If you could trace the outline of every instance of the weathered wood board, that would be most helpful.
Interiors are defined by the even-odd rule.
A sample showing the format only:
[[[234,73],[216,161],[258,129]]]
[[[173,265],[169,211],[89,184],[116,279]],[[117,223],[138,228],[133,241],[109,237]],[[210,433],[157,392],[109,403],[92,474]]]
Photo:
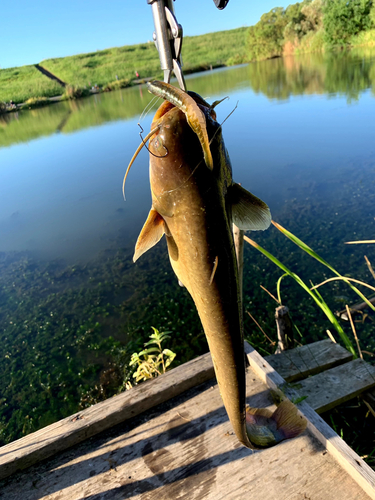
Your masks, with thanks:
[[[332,429],[304,400],[298,406],[299,410],[306,418],[308,422],[308,430],[326,447],[328,451],[344,469],[369,496],[370,498],[375,499],[375,473]],[[292,400],[298,398],[299,394],[292,388],[285,381],[264,358],[247,343],[245,341],[245,351],[252,369],[268,387],[275,389],[282,387],[286,395]]]
[[[207,353],[151,381],[146,382],[128,391],[93,406],[0,448],[0,480],[41,460],[45,459],[119,423],[127,420],[201,383],[214,377],[214,371],[210,354]]]
[[[274,447],[259,451],[248,450],[239,444],[231,429],[217,386],[207,382],[202,386],[189,391],[155,409],[109,431],[105,434],[89,440],[47,461],[20,472],[0,483],[2,498],[9,500],[25,499],[30,500],[113,500],[130,498],[136,500],[168,500],[172,499],[201,500],[226,500],[252,498],[259,500],[300,500],[305,499],[328,500],[364,500],[370,498],[358,485],[318,440],[308,431],[296,439],[285,441]],[[253,407],[270,405],[269,390],[250,367],[247,376],[248,403]]]
[[[327,339],[276,354],[263,358],[288,382],[300,380],[351,360],[353,356],[344,348],[328,339]]]
[[[367,363],[360,359],[357,359],[344,364],[301,381],[296,384],[297,391],[300,396],[306,397],[306,402],[320,414],[357,396],[365,390],[369,389],[375,386],[375,367]]]
[[[127,420],[213,377],[214,373],[210,354],[208,353],[180,367],[176,368],[159,378],[135,388],[116,397],[93,406],[14,442],[0,449],[0,480],[41,460],[45,459],[119,423]],[[330,370],[324,374],[311,377],[306,381],[297,384],[300,396],[307,396],[311,407],[319,413],[349,398],[357,395],[359,391],[371,386],[375,379],[361,376],[361,363],[356,362],[360,377],[352,376],[358,372],[350,371],[350,377],[339,378],[334,374],[330,376]],[[302,354],[308,366],[314,361],[313,370],[317,370],[317,364],[322,362],[322,366],[330,366],[331,362],[326,355],[318,355],[317,344],[323,346],[325,354],[332,353],[333,361],[349,359],[346,351],[338,346],[331,348],[336,345],[328,340],[300,348],[297,359],[301,359],[301,352],[308,352],[310,356]],[[280,353],[276,364],[288,379],[288,369],[290,369],[290,376],[294,378],[298,362],[290,364],[290,358]],[[347,375],[343,366],[343,375]],[[274,356],[267,357],[272,361]],[[320,377],[315,383],[315,377]],[[267,364],[266,359],[260,358]],[[367,365],[371,371],[375,370]]]

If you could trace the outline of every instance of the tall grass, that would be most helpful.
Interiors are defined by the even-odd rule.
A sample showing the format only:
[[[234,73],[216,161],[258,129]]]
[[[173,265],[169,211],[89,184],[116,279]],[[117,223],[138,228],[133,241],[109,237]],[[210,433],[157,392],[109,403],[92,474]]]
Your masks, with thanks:
[[[62,86],[55,81],[50,80],[33,66],[25,66],[0,70],[0,101],[8,102],[12,100],[16,103],[22,103],[32,97],[40,98],[45,97],[53,97],[62,94],[63,90]]]
[[[71,85],[82,88],[97,85],[101,87],[108,83],[116,80],[131,79],[135,79],[135,73],[137,70],[141,77],[149,77],[154,75],[160,73],[160,64],[157,52],[153,43],[148,43],[130,46],[118,47],[90,53],[54,59],[48,59],[41,62],[41,66],[51,72],[65,82]]]
[[[136,71],[141,78],[156,77],[162,77],[158,55],[154,43],[148,42],[142,44],[112,48],[95,52],[73,56],[42,61],[41,65],[67,83],[80,87],[97,85],[101,87],[117,80],[132,80],[136,78]],[[245,62],[246,58],[244,42],[246,27],[233,30],[211,33],[204,35],[184,38],[182,52],[184,65],[183,69],[185,73],[194,72],[220,66],[237,64]]]
[[[42,61],[40,65],[77,90],[90,89],[94,84],[107,90],[126,87],[136,78],[136,71],[141,78],[162,78],[159,59],[154,43],[149,42],[142,44],[112,48],[95,52],[60,58],[49,59]],[[183,51],[184,73],[190,73],[222,66],[238,64],[246,61],[244,38],[247,28],[238,29],[185,38],[183,44]],[[0,101],[7,101],[11,99],[18,104],[32,97],[51,97],[62,94],[64,90],[58,83],[49,79],[38,71],[34,66],[23,66],[23,67],[0,70]]]
[[[346,348],[356,357],[356,353],[353,345],[341,326],[336,317],[318,291],[316,286],[311,288],[295,273],[282,263],[273,255],[248,237],[244,236],[245,241],[246,241],[262,253],[285,273],[282,277],[286,275],[294,279],[305,291],[311,297],[326,316],[333,326],[339,335]],[[300,239],[277,223],[273,222],[274,226],[302,250],[316,260],[321,264],[329,269],[337,277],[334,279],[342,280],[372,309],[375,310],[375,308],[361,292],[349,280],[338,272],[312,249]],[[281,279],[278,280],[278,293],[280,298],[279,290]]]

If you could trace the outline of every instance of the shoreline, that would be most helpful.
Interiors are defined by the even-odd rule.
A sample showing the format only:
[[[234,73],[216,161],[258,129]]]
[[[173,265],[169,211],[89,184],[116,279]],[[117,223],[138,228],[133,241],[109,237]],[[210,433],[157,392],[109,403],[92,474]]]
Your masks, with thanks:
[[[120,80],[114,82],[110,82],[101,88],[84,89],[76,88],[67,84],[67,88],[74,88],[72,97],[66,96],[66,94],[47,98],[43,97],[31,97],[23,103],[14,104],[11,108],[5,102],[6,108],[5,112],[0,112],[0,116],[3,114],[43,107],[52,104],[68,100],[75,100],[106,92],[110,92],[121,89],[144,84],[155,79],[154,77],[147,77],[143,78],[138,78],[131,81],[122,86]],[[216,69],[231,67],[235,65],[216,64],[218,65],[210,65],[210,68],[202,70],[202,67],[197,68],[197,70],[192,70],[185,72],[185,76],[205,72],[212,71]],[[81,94],[82,95],[74,95],[74,90]],[[28,104],[29,101],[35,101]],[[119,82],[117,86],[115,84]]]

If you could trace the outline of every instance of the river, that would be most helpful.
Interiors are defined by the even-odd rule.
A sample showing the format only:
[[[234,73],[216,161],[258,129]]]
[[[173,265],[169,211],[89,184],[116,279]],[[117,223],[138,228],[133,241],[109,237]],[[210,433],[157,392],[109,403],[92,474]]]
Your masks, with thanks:
[[[131,259],[135,241],[150,209],[147,150],[142,151],[132,168],[126,186],[126,201],[122,198],[121,183],[128,163],[140,141],[140,125],[147,134],[157,102],[148,110],[152,96],[141,86],[0,117],[0,376],[2,380],[0,416],[4,441],[21,436],[113,393],[122,383],[131,352],[140,348],[151,332],[150,326],[172,331],[170,343],[179,363],[208,349],[193,305],[185,290],[180,289],[171,271],[162,242],[133,265]],[[372,282],[363,254],[375,263],[374,246],[344,245],[347,241],[375,238],[375,49],[283,58],[188,76],[187,86],[210,102],[228,96],[216,109],[234,171],[234,180],[268,203],[274,219],[295,233],[344,274]],[[260,285],[276,294],[276,282],[282,272],[250,246],[245,251],[244,305],[271,337],[275,338],[273,319],[275,303]],[[250,235],[308,282],[317,283],[332,275],[273,229],[264,232]],[[297,286],[283,279],[282,296],[302,334],[301,342],[326,337],[327,320]],[[357,297],[337,282],[323,292],[333,309],[342,309],[345,302],[355,302]],[[272,346],[246,316],[245,333],[263,353],[272,351]],[[359,333],[364,348],[374,349],[375,341],[365,321]]]

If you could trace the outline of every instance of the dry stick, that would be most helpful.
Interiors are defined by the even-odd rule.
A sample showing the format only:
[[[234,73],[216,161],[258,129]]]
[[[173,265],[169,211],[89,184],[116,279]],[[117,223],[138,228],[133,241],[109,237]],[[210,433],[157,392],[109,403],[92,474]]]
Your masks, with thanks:
[[[255,319],[250,313],[251,312],[247,311],[246,312],[255,323],[262,332],[264,335],[268,340],[271,344],[272,346],[276,344],[276,342],[272,341],[268,335],[267,335],[259,324]]]
[[[361,400],[365,403],[365,404],[374,417],[375,417],[375,412],[371,405],[364,399]]]
[[[375,243],[375,240],[362,240],[360,241],[353,241],[345,242],[345,244],[370,244]]]
[[[261,288],[271,296],[271,298],[273,298],[280,306],[280,304],[279,300],[275,298],[275,296],[264,287],[265,286],[260,285]]]
[[[359,354],[361,359],[363,360],[363,356],[362,352],[360,348],[359,342],[355,328],[350,311],[350,310],[347,304],[346,306],[347,314],[349,318],[350,322],[353,332],[356,342]]]
[[[358,303],[350,307],[350,309],[353,313],[355,312],[359,312],[363,309],[367,307],[369,305],[365,302],[360,302],[362,303]],[[346,309],[335,313],[335,314],[345,320],[347,320],[347,318],[343,317],[343,313],[344,315],[346,313]],[[375,296],[374,298],[368,299],[370,303],[375,304]]]
[[[290,348],[292,344],[294,339],[291,320],[289,314],[289,310],[287,306],[281,306],[276,307],[275,318],[277,327],[278,345],[275,355]]]
[[[374,278],[375,280],[375,273],[369,260],[366,255],[364,257],[367,265],[369,269],[370,272]]]
[[[331,330],[327,329],[326,332],[328,336],[332,342],[337,343],[334,337],[330,331]]]
[[[375,291],[375,289],[373,286],[369,285],[366,283],[359,280],[352,278],[344,277],[340,276],[342,277],[335,277],[327,279],[319,284],[314,286],[309,289],[312,290],[316,289],[325,284],[332,281],[342,280],[347,281],[354,282],[366,287],[374,291]]]

